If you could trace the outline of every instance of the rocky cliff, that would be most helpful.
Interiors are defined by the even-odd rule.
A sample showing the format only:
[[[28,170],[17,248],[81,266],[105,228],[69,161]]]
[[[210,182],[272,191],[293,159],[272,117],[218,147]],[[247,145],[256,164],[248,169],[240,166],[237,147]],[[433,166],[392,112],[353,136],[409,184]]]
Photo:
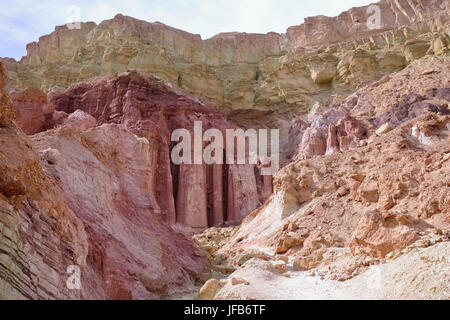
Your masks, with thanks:
[[[36,135],[30,139],[15,125],[13,108],[8,95],[2,91],[6,75],[0,63],[0,197],[0,299],[157,299],[187,289],[207,267],[207,263],[200,253],[186,237],[176,232],[162,219],[157,202],[152,193],[152,180],[155,151],[146,139],[138,138],[119,124],[106,124],[88,131],[80,123],[89,124],[89,117],[76,113],[71,122],[62,127]],[[70,266],[79,267],[81,287],[73,289],[66,284],[72,274]],[[34,118],[40,124],[42,119]]]
[[[375,12],[367,7],[353,8],[333,18],[323,16],[307,18],[304,24],[289,28],[285,34],[263,34],[223,33],[203,41],[200,36],[172,28],[160,23],[150,23],[119,15],[98,25],[94,23],[83,23],[80,29],[69,29],[65,26],[57,27],[52,34],[44,36],[27,46],[27,55],[19,63],[9,59],[4,60],[11,78],[9,84],[10,89],[21,89],[32,86],[48,91],[65,88],[72,84],[97,76],[108,75],[132,69],[160,76],[199,97],[207,99],[223,111],[228,113],[237,110],[275,110],[279,112],[306,112],[317,102],[325,104],[367,82],[403,68],[412,60],[417,59],[428,53],[443,54],[448,50],[449,40],[448,18],[450,9],[447,0],[412,0],[390,1],[383,0],[377,3],[380,20],[378,25],[371,25]]]
[[[196,237],[199,244],[212,255],[212,262],[222,261],[238,269],[223,285],[215,298],[249,299],[275,296],[264,294],[263,282],[277,278],[276,273],[289,277],[308,270],[309,275],[343,282],[361,275],[371,266],[378,266],[395,261],[401,256],[404,261],[418,248],[425,248],[443,242],[443,248],[447,248],[450,235],[450,186],[448,181],[450,169],[450,82],[450,58],[428,57],[414,63],[402,71],[364,88],[323,114],[314,115],[309,123],[302,120],[294,121],[290,139],[296,143],[296,160],[280,171],[274,178],[274,194],[263,206],[254,212],[239,227],[226,231],[210,230]],[[408,275],[398,270],[397,279],[408,277],[424,279],[420,284],[412,281],[399,293],[397,285],[403,285],[403,280],[393,283],[380,274],[375,285],[388,287],[393,291],[377,292],[382,298],[391,297],[436,298],[449,299],[450,270],[444,253],[439,260],[429,260],[425,269],[408,269]],[[252,281],[249,286],[233,285],[232,279],[238,278]],[[438,277],[426,273],[426,268],[435,268]],[[360,288],[365,288],[368,282],[359,282]],[[372,288],[358,297],[364,299]],[[267,279],[258,284],[257,278]]]
[[[423,284],[418,295],[448,299],[448,243],[450,235],[449,168],[450,37],[448,0],[384,0],[377,3],[381,21],[373,27],[374,7],[354,8],[334,18],[320,16],[306,19],[304,24],[289,28],[285,34],[226,33],[207,39],[157,23],[149,23],[121,15],[100,24],[82,22],[80,30],[61,27],[27,46],[27,55],[19,62],[4,57],[0,63],[0,298],[45,299],[163,299],[191,288],[196,279],[208,279],[206,255],[215,272],[234,273],[224,282],[210,280],[201,291],[201,297],[243,299],[268,298],[278,283],[298,286],[311,280],[289,282],[290,276],[299,272],[343,282],[364,273],[368,267],[388,263],[421,266],[419,271],[412,269],[409,283],[424,275],[424,268],[440,275],[426,275],[435,282]],[[175,145],[171,140],[172,131],[182,128],[192,132],[195,122],[201,122],[204,131],[212,127],[222,132],[231,128],[281,128],[281,150],[284,168],[273,178],[260,176],[257,165],[175,165],[169,156]],[[78,266],[81,272],[81,290],[69,290],[67,267]],[[194,237],[203,254],[184,234],[214,226],[236,225],[241,226],[208,230]],[[421,255],[408,259],[409,251],[434,246]],[[390,275],[396,279],[404,279],[404,275]],[[267,280],[269,287],[257,287]],[[7,81],[3,63],[10,74]]]
[[[68,207],[61,191],[53,180],[43,172],[40,162],[39,154],[33,149],[31,140],[14,124],[14,112],[8,95],[4,93],[3,88],[6,74],[0,62],[0,166],[1,170],[0,183],[0,299],[31,299],[80,298],[80,293],[76,291],[69,291],[66,285],[66,268],[70,265],[85,265],[88,249],[87,237],[82,223]]]
[[[263,179],[255,165],[204,164],[176,165],[171,160],[171,153],[177,142],[171,142],[171,134],[177,129],[188,129],[194,138],[194,122],[202,122],[202,133],[211,128],[220,130],[225,138],[225,130],[234,128],[224,120],[224,116],[212,107],[190,97],[178,89],[160,79],[146,76],[138,72],[126,72],[111,77],[99,78],[77,84],[62,92],[54,94],[50,99],[55,107],[56,112],[63,112],[70,115],[79,110],[86,112],[96,119],[96,124],[100,126],[106,123],[121,124],[130,132],[141,138],[149,144],[150,156],[148,183],[150,188],[148,192],[149,196],[154,197],[153,210],[167,221],[173,224],[177,222],[188,227],[201,228],[229,223],[238,223],[247,215],[265,201],[272,191],[272,180]],[[258,194],[258,190],[269,190],[264,194]]]

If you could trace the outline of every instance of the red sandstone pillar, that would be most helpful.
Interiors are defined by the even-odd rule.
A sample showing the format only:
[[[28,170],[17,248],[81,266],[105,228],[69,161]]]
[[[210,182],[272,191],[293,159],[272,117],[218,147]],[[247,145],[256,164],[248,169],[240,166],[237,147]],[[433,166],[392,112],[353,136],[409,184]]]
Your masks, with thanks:
[[[182,164],[179,168],[177,203],[177,222],[193,228],[208,228],[207,210],[206,165],[190,165]]]

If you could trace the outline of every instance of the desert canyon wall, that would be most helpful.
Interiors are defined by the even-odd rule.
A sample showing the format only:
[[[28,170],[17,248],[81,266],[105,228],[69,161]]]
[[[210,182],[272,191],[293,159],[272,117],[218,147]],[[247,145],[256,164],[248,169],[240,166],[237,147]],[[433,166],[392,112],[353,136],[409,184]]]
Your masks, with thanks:
[[[54,32],[27,46],[27,55],[19,62],[8,59],[5,63],[9,73],[9,88],[14,89],[34,86],[47,92],[67,87],[72,84],[97,76],[110,75],[116,72],[134,69],[159,76],[195,95],[206,99],[227,113],[237,110],[263,110],[306,112],[317,102],[328,103],[332,95],[346,93],[367,81],[376,79],[385,74],[400,70],[410,61],[420,58],[430,50],[438,54],[447,47],[449,31],[445,27],[450,11],[448,2],[439,0],[411,0],[383,1],[377,3],[380,13],[380,25],[375,28],[369,26],[367,22],[373,16],[368,7],[353,8],[334,18],[322,16],[307,18],[304,24],[289,28],[285,34],[270,33],[266,34],[224,33],[203,41],[200,36],[172,28],[160,23],[150,23],[119,15],[98,25],[91,22],[82,24],[80,29],[70,29],[66,26],[56,27]]]
[[[155,22],[151,23],[120,15],[99,24],[82,22],[80,30],[63,26],[27,46],[27,55],[19,60],[0,58],[0,298],[43,299],[163,299],[191,287],[211,266],[215,272],[245,272],[245,263],[255,258],[266,262],[286,276],[287,267],[345,282],[369,267],[418,247],[450,240],[449,139],[450,2],[443,0],[383,0],[377,3],[382,23],[375,29],[366,24],[371,17],[368,7],[353,8],[336,17],[315,16],[281,34],[223,33],[208,39]],[[273,177],[260,175],[260,165],[173,165],[170,155],[175,143],[170,140],[173,130],[183,128],[192,131],[195,122],[202,122],[203,129],[270,128],[281,129],[282,170]],[[209,298],[250,298],[254,297],[228,283]],[[67,290],[67,267],[71,265],[80,266],[82,290]],[[225,226],[195,236],[196,245],[185,235],[192,231]]]
[[[292,132],[294,160],[274,176],[274,194],[263,206],[248,216],[239,227],[224,229],[212,228],[194,237],[201,248],[206,251],[214,269],[222,270],[226,267],[229,272],[228,281],[208,282],[200,292],[200,298],[231,299],[285,299],[314,297],[356,299],[449,299],[450,277],[449,245],[450,235],[450,91],[450,58],[429,56],[413,63],[402,71],[366,86],[323,114],[316,114],[308,121],[294,120]],[[350,291],[332,291],[338,284],[331,285],[326,280],[345,284],[349,283],[358,284]],[[309,295],[300,291],[310,281],[316,283],[317,288],[310,287]],[[270,294],[270,287],[284,283],[283,289]],[[373,279],[366,277],[370,269]],[[326,289],[337,294],[329,296]]]
[[[192,285],[200,273],[207,269],[207,262],[198,250],[186,237],[173,231],[161,216],[156,201],[152,196],[152,182],[154,150],[147,140],[139,138],[118,124],[106,124],[87,131],[80,131],[80,126],[63,126],[28,138],[15,124],[13,106],[8,95],[2,91],[6,74],[0,62],[1,87],[0,104],[0,165],[2,173],[0,177],[0,299],[156,299],[173,293]],[[82,290],[69,290],[66,282],[69,276],[67,269],[70,265],[80,268]],[[77,124],[85,124],[91,118],[78,114]]]

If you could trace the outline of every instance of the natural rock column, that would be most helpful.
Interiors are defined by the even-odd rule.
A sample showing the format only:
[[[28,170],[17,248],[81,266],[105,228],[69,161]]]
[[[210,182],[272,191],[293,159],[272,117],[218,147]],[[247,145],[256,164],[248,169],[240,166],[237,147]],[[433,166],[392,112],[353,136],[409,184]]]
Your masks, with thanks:
[[[327,145],[326,150],[326,155],[332,155],[337,153],[340,151],[339,144],[337,137],[337,130],[335,125],[334,124],[330,124],[328,132]]]
[[[157,147],[158,156],[157,154],[156,169],[156,178],[152,181],[154,181],[154,187],[156,191],[156,195],[158,203],[161,209],[162,214],[165,216],[165,220],[171,224],[174,224],[176,221],[176,217],[175,202],[174,198],[172,176],[170,164],[170,154],[168,145],[164,145]]]
[[[261,186],[258,186],[258,188],[259,198],[262,203],[264,202],[272,195],[273,191],[273,176],[269,176],[265,175],[267,176],[260,176],[261,182]]]
[[[177,222],[189,227],[196,228],[208,228],[207,207],[206,171],[205,165],[188,165],[182,164],[179,169],[177,203]]]
[[[241,221],[250,212],[251,212],[257,208],[259,204],[259,196],[257,192],[257,188],[253,165],[230,165],[228,172],[228,205],[227,220],[228,222],[237,223]]]
[[[208,167],[208,179],[209,197],[208,201],[209,205],[208,216],[208,220],[209,226],[220,226],[224,221],[224,199],[223,176],[223,165],[219,164],[214,164]]]

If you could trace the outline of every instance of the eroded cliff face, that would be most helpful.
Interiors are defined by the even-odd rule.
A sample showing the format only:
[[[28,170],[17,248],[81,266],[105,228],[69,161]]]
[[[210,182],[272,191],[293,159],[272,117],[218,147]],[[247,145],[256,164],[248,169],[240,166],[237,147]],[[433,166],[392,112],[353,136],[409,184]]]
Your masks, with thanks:
[[[57,299],[66,298],[75,299],[80,298],[80,291],[69,291],[66,285],[67,276],[66,271],[69,265],[85,266],[88,249],[87,237],[83,224],[68,207],[61,191],[53,180],[45,174],[40,164],[39,154],[33,149],[31,140],[15,125],[13,108],[8,95],[2,91],[6,74],[0,62],[0,177],[0,299]]]
[[[225,139],[225,130],[234,128],[224,120],[224,116],[212,107],[190,97],[186,93],[159,79],[146,76],[138,72],[126,72],[114,76],[90,80],[73,86],[63,92],[53,94],[50,99],[55,107],[56,112],[65,112],[69,118],[76,112],[82,111],[91,115],[99,126],[108,123],[121,124],[131,132],[148,142],[151,155],[148,169],[151,174],[147,177],[150,188],[147,193],[154,198],[153,204],[155,213],[163,216],[166,221],[172,224],[178,223],[191,228],[204,228],[221,225],[225,223],[239,223],[243,218],[260,205],[270,196],[272,189],[272,181],[261,176],[258,168],[254,165],[202,164],[188,164],[175,165],[172,159],[172,150],[178,142],[171,141],[172,133],[178,129],[187,129],[191,134],[193,147],[194,141],[194,122],[200,122],[202,126],[202,138],[205,131],[211,128],[221,131]],[[227,146],[224,140],[223,147]]]
[[[0,289],[0,299],[158,299],[187,289],[207,267],[207,262],[193,245],[184,235],[177,233],[162,219],[157,202],[152,193],[153,160],[155,155],[148,140],[136,136],[118,124],[108,124],[85,131],[93,126],[88,115],[77,113],[67,125],[34,136],[30,139],[15,125],[13,108],[8,95],[0,90]],[[74,272],[68,273],[68,266],[80,267],[81,290],[68,286],[67,282]],[[6,75],[0,62],[0,89],[2,89]]]
[[[402,71],[364,88],[323,114],[314,115],[309,123],[299,119],[293,123],[291,138],[296,159],[274,177],[274,194],[262,207],[255,211],[237,228],[225,230],[212,229],[194,238],[210,255],[211,262],[234,266],[237,270],[222,285],[223,289],[215,291],[216,298],[246,299],[279,296],[283,293],[266,294],[255,278],[275,279],[277,274],[294,277],[295,272],[310,271],[310,275],[333,280],[346,281],[366,271],[369,266],[378,266],[401,257],[405,261],[416,248],[424,248],[443,241],[443,247],[447,246],[450,235],[450,192],[448,179],[450,171],[450,111],[447,106],[450,101],[450,58],[426,57],[412,64]],[[429,276],[421,286],[411,284],[406,288],[400,280],[396,283],[384,283],[385,278],[377,278],[377,285],[386,285],[391,291],[379,293],[384,297],[404,297],[448,299],[449,274],[448,258],[429,261],[429,268],[437,268],[439,276]],[[250,285],[233,285],[233,278],[252,279]],[[407,271],[421,278],[427,271],[418,269]],[[398,279],[406,277],[399,270]],[[396,286],[404,286],[401,293]]]
[[[54,179],[62,190],[68,206],[85,225],[89,247],[85,268],[82,275],[82,296],[91,299],[157,299],[187,289],[201,272],[206,270],[206,262],[187,238],[174,232],[162,219],[159,207],[153,191],[154,153],[148,141],[137,137],[120,125],[114,124],[106,124],[84,132],[76,131],[65,126],[33,136],[33,144],[40,153],[45,172]]]
[[[149,23],[120,15],[99,25],[84,22],[78,31],[63,27],[27,46],[28,55],[19,62],[1,58],[10,74],[7,84],[12,99],[2,91],[7,77],[0,62],[0,298],[141,299],[163,298],[188,289],[208,265],[202,253],[176,229],[184,232],[244,222],[239,228],[211,229],[195,237],[216,271],[227,273],[240,268],[217,298],[255,298],[239,290],[246,287],[245,272],[260,280],[279,274],[288,277],[288,268],[343,281],[358,275],[370,265],[376,265],[415,248],[449,240],[449,81],[449,2],[442,0],[379,1],[381,28],[370,29],[366,21],[372,17],[367,7],[354,8],[334,18],[322,17],[307,18],[304,25],[290,28],[285,34],[258,34],[223,33],[208,40],[158,23]],[[195,120],[202,123],[203,131],[214,127],[222,132],[231,128],[281,128],[282,163],[288,165],[275,176],[273,196],[272,177],[261,176],[256,165],[174,165],[171,160],[173,130],[182,128],[193,132]],[[68,290],[66,269],[70,264],[81,267],[82,290]],[[215,288],[212,299],[221,286],[215,281]]]
[[[18,92],[13,92],[10,96],[12,103],[14,107],[16,124],[28,135],[32,135],[46,130],[51,128],[53,120],[54,106],[49,102],[46,93],[34,87],[30,87]]]
[[[242,110],[274,110],[281,112],[305,113],[317,102],[325,104],[372,80],[405,67],[409,62],[429,53],[441,55],[447,53],[449,46],[448,16],[450,11],[448,2],[443,0],[404,0],[400,1],[381,1],[377,3],[380,14],[380,25],[374,28],[370,24],[375,12],[365,7],[351,9],[334,18],[320,16],[306,19],[304,24],[288,29],[285,34],[262,34],[224,33],[203,41],[199,36],[172,28],[160,23],[150,23],[119,15],[98,25],[94,23],[83,23],[80,29],[69,30],[66,26],[58,27],[52,34],[44,36],[27,46],[27,55],[18,63],[11,60],[5,60],[11,79],[9,83],[9,89],[20,89],[33,86],[49,91],[64,88],[72,84],[97,76],[133,69],[162,77],[200,98],[205,98],[226,113]]]

